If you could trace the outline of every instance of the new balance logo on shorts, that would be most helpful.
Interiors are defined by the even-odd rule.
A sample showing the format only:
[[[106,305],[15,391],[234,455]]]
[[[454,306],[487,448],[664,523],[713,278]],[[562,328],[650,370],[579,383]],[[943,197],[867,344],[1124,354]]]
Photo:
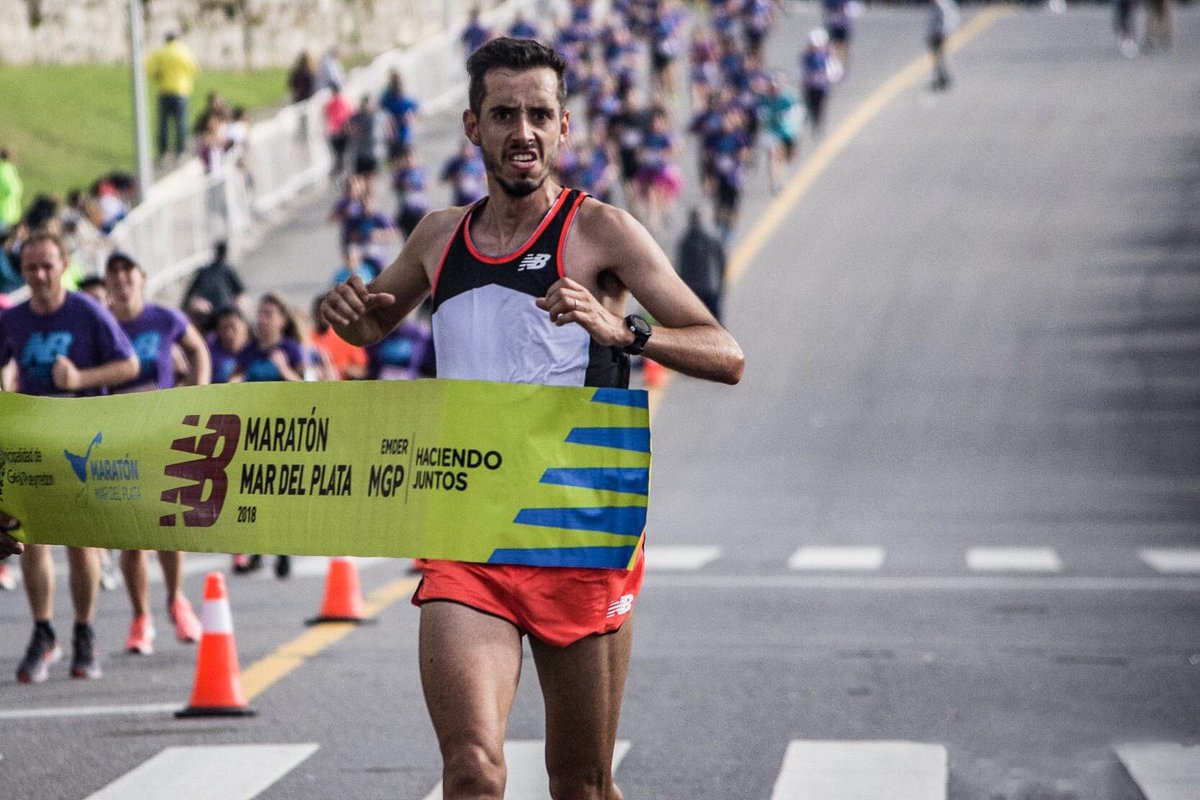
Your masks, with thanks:
[[[618,600],[609,605],[606,616],[606,618],[611,618],[628,614],[632,609],[634,598],[634,594],[626,594],[621,596]]]
[[[533,270],[539,270],[545,267],[551,258],[551,254],[531,253],[524,256],[518,266],[518,271]]]

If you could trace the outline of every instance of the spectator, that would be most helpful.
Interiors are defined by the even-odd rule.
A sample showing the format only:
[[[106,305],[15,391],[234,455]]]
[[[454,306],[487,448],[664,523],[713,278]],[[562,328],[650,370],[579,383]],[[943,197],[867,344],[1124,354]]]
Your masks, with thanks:
[[[228,250],[226,241],[219,241],[214,245],[213,260],[196,271],[184,295],[182,306],[186,308],[191,307],[193,301],[199,299],[205,302],[209,314],[231,307],[245,309],[244,285],[236,270],[227,262]]]
[[[317,67],[315,59],[309,51],[305,50],[301,52],[289,73],[287,79],[287,83],[292,103],[298,103],[309,99],[315,94],[317,86]]]
[[[198,68],[190,50],[172,31],[166,35],[164,45],[151,52],[146,58],[145,69],[155,87],[158,97],[158,156],[161,161],[166,157],[169,145],[169,133],[173,130],[174,136],[173,148],[176,159],[184,153],[188,122],[188,103],[193,87]]]
[[[341,175],[344,169],[344,162],[348,139],[348,123],[354,112],[350,104],[342,94],[340,84],[334,84],[331,88],[331,98],[324,104],[323,111],[326,127],[326,135],[333,157],[333,163],[331,175],[335,177]]]
[[[8,148],[0,148],[0,237],[4,236],[20,220],[22,208],[23,184],[19,176],[17,168],[11,159],[11,154]]]
[[[719,322],[725,278],[726,254],[720,241],[706,230],[702,222],[700,210],[694,207],[689,211],[688,225],[679,243],[676,262],[682,280],[700,299]]]
[[[345,86],[345,81],[341,61],[341,48],[335,45],[328,50],[322,58],[316,74],[315,90],[319,92],[324,89]]]

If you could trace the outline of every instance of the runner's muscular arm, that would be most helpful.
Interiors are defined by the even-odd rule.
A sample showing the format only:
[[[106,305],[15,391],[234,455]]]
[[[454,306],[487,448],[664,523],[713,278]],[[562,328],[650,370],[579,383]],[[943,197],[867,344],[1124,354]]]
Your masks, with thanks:
[[[567,264],[580,264],[576,280],[570,274],[556,283],[538,303],[558,324],[579,323],[602,345],[625,347],[632,343],[633,335],[623,323],[624,309],[606,307],[585,285],[596,284],[599,273],[610,270],[657,321],[643,354],[669,368],[694,377],[730,384],[740,382],[745,358],[739,345],[680,279],[665,254],[644,227],[621,209],[588,201],[582,206],[567,244]]]
[[[419,222],[397,258],[375,279],[366,285],[356,276],[337,286],[326,296],[321,305],[321,315],[342,339],[357,346],[367,346],[381,340],[413,310],[430,291],[433,273],[445,245],[465,210],[460,207],[430,213]]]

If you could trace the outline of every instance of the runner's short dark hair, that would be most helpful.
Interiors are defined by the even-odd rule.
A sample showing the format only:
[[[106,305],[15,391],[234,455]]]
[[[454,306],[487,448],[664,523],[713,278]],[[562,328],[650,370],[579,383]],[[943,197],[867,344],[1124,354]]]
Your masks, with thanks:
[[[59,252],[65,265],[70,258],[68,249],[64,241],[61,237],[54,233],[44,229],[39,229],[31,233],[22,243],[22,249],[28,248],[34,245],[45,242],[49,242],[55,246]]]
[[[558,88],[557,94],[560,107],[566,104],[565,72],[567,64],[564,58],[553,49],[535,40],[500,37],[491,40],[478,49],[468,58],[466,67],[470,77],[469,88],[469,107],[476,115],[480,114],[485,93],[484,78],[488,72],[497,69],[505,69],[519,72],[544,67],[552,69],[556,73]]]

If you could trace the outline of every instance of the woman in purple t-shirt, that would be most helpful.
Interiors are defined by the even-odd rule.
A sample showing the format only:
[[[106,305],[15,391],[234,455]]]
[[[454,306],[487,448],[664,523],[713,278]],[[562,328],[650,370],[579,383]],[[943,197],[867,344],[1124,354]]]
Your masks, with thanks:
[[[282,298],[273,294],[266,294],[260,299],[254,329],[254,340],[239,353],[235,370],[229,382],[284,381],[302,381],[305,362],[299,327],[294,315]],[[235,555],[234,560],[234,571],[239,574],[257,570],[261,565],[261,555]],[[280,554],[275,561],[275,575],[282,579],[290,575],[290,557]]]
[[[95,395],[135,377],[139,366],[130,343],[111,314],[87,295],[68,292],[61,282],[67,261],[66,247],[55,236],[37,232],[27,239],[21,251],[21,272],[30,290],[30,299],[0,316],[0,365],[17,360],[17,391],[27,394],[65,396]],[[48,678],[48,666],[60,659],[62,652],[52,625],[54,580],[54,568],[49,545],[26,545],[20,561],[34,626],[28,648],[16,671],[18,681],[35,684]],[[92,623],[100,571],[96,549],[70,546],[67,550],[75,618],[71,674],[78,678],[98,678],[101,672]],[[87,449],[105,447],[99,432]]]
[[[273,294],[266,294],[260,300],[254,328],[254,341],[239,353],[236,369],[229,382],[284,381],[303,381],[304,357],[300,336],[299,327],[291,310],[281,298]]]
[[[202,337],[181,312],[145,302],[145,273],[130,255],[116,251],[106,261],[105,282],[112,311],[131,342],[139,361],[139,373],[133,380],[114,389],[114,393],[128,393],[171,388],[175,385],[173,347],[178,344],[187,362],[187,385],[204,385],[210,383],[211,367],[208,352]],[[121,553],[120,565],[132,606],[133,616],[125,646],[126,651],[133,654],[151,654],[156,631],[149,611],[147,561],[145,551],[126,550]],[[180,643],[198,642],[203,628],[182,590],[182,552],[158,550],[158,556],[167,592],[167,609]]]

